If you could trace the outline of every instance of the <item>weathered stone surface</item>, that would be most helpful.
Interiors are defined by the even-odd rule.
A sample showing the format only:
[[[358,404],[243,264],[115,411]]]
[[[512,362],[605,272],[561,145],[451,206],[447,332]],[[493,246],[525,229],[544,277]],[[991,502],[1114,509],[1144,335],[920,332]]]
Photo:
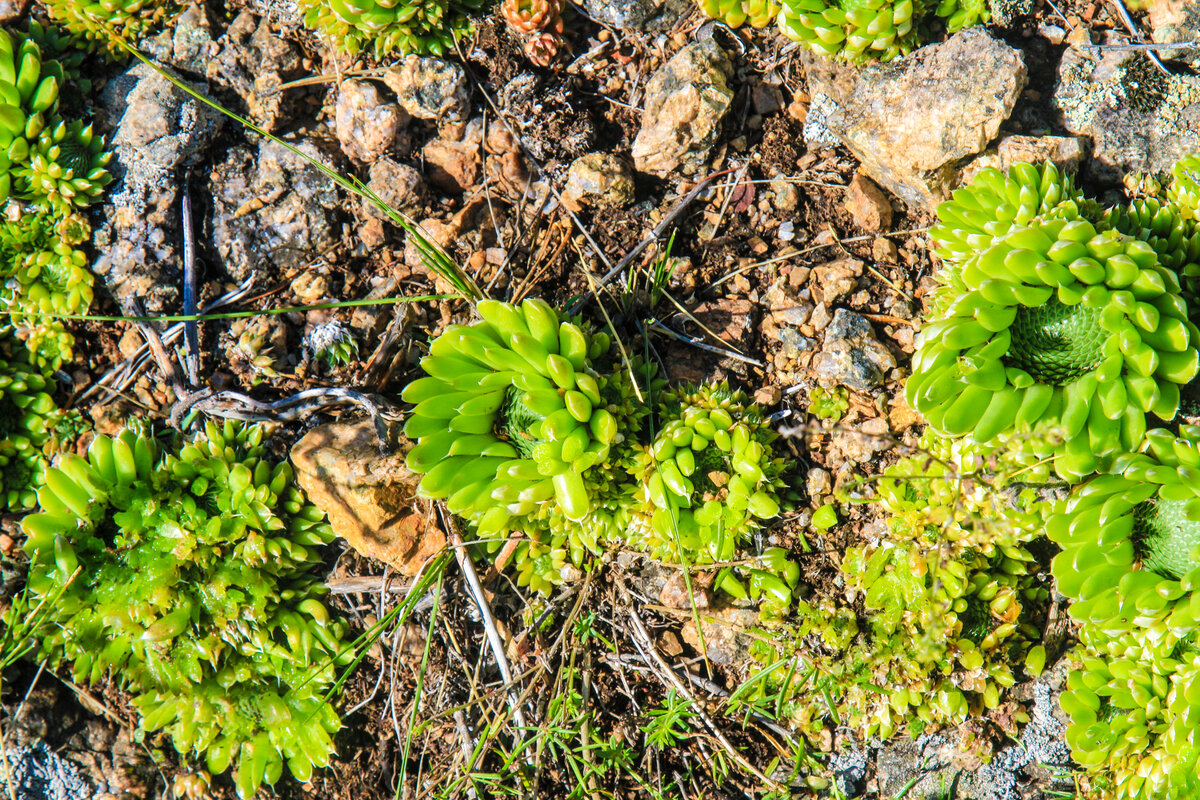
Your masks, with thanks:
[[[480,181],[482,173],[482,160],[481,147],[483,136],[481,118],[475,118],[465,125],[448,126],[444,131],[444,135],[425,144],[422,150],[431,183],[447,192],[462,192],[474,186]]]
[[[592,153],[576,159],[569,167],[567,180],[562,194],[565,202],[577,207],[588,206],[600,208],[625,205],[634,199],[635,186],[631,170],[625,162],[613,155],[606,153]]]
[[[690,0],[583,0],[582,6],[586,9],[588,16],[600,23],[619,29],[636,30],[653,30],[671,27],[682,13],[691,11],[692,5]]]
[[[1193,0],[1149,0],[1144,5],[1152,32],[1151,41],[1160,43],[1193,42],[1200,38],[1200,5]],[[1200,51],[1192,49],[1162,51],[1160,55],[1165,59],[1180,60],[1193,64],[1200,63]]]
[[[823,115],[825,125],[862,163],[862,172],[907,203],[931,209],[952,190],[956,167],[963,158],[982,152],[995,137],[1002,122],[1008,118],[1028,79],[1021,53],[998,40],[981,27],[971,27],[942,43],[927,46],[900,60],[885,65],[869,67],[856,74],[844,67],[826,66],[812,69],[808,74],[814,107],[819,94],[837,108]],[[806,59],[807,68],[815,59]]]
[[[418,478],[406,468],[404,452],[392,449],[381,455],[379,438],[370,420],[351,423],[333,423],[313,429],[292,448],[291,457],[299,483],[313,503],[328,514],[334,531],[360,553],[389,564],[405,575],[415,576],[426,560],[446,545],[445,535],[436,525],[431,514],[414,507],[414,496]]]
[[[727,607],[713,610],[706,610],[700,614],[700,629],[690,616],[683,624],[681,634],[683,640],[698,652],[705,652],[708,659],[715,664],[727,666],[742,665],[745,659],[745,654],[754,643],[752,633],[761,623],[755,609]],[[701,640],[701,631],[703,636],[703,648]]]
[[[347,80],[340,85],[335,107],[335,129],[342,151],[353,160],[369,163],[377,160],[390,150],[402,128],[409,120],[408,113],[394,103],[385,100],[374,85],[366,81]]]
[[[888,370],[896,368],[895,358],[887,348],[877,340],[869,321],[859,314],[843,309],[837,309],[830,324],[825,330],[822,351],[815,357],[813,366],[818,380],[824,386],[843,385],[858,391],[869,392],[883,384]]]
[[[425,192],[425,183],[419,171],[412,167],[384,157],[371,164],[368,175],[368,188],[376,194],[393,209],[412,215],[422,208]],[[371,202],[363,202],[367,215],[381,219],[388,217]]]
[[[256,269],[272,268],[283,270],[302,267],[337,243],[339,231],[335,220],[341,201],[335,185],[307,161],[280,144],[263,139],[256,150],[246,147],[233,148],[214,168],[210,177],[209,191],[213,200],[212,241],[227,272],[240,281]],[[333,163],[312,144],[305,141],[295,145],[298,149],[329,166]]]
[[[150,66],[139,63],[109,81],[100,95],[98,128],[113,131],[107,148],[115,153],[109,168],[116,180],[106,193],[105,202],[97,205],[99,216],[93,242],[100,254],[92,267],[118,299],[128,295],[139,298],[149,313],[177,310],[181,270],[181,238],[179,230],[180,176],[197,161],[220,127],[222,117],[157,74]]]
[[[1054,107],[1061,112],[1065,128],[1076,135],[1092,137],[1093,155],[1087,166],[1091,175],[1099,180],[1115,182],[1129,172],[1168,172],[1181,156],[1200,151],[1200,77],[1178,74],[1167,76],[1158,73],[1143,55],[1124,51],[1082,51],[1070,47],[1063,55],[1052,100]]]
[[[442,121],[455,121],[464,119],[469,109],[469,88],[465,72],[460,65],[437,58],[408,55],[400,66],[389,68],[382,79],[396,93],[399,104],[411,116],[420,119]]]
[[[1038,164],[1049,161],[1066,173],[1075,173],[1086,158],[1090,147],[1090,140],[1081,136],[1041,136],[1009,135],[1001,138],[995,146],[991,147],[968,164],[960,171],[957,182],[961,185],[969,184],[980,170],[990,167],[1006,171],[1015,164],[1024,162]]]
[[[631,149],[637,171],[664,176],[677,169],[686,175],[694,174],[704,165],[720,134],[722,121],[732,102],[734,92],[727,84],[733,68],[728,56],[714,40],[710,39],[687,45],[654,73],[647,85],[641,127]]]

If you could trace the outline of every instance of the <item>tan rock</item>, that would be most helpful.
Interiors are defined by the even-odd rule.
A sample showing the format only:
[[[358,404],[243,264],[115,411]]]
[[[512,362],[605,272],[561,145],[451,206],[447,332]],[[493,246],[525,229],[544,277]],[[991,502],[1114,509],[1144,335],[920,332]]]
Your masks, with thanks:
[[[755,641],[750,631],[762,628],[756,610],[743,608],[728,607],[715,610],[705,610],[700,613],[700,629],[691,617],[685,621],[681,630],[682,639],[698,652],[704,653],[711,662],[719,665],[742,666],[745,662],[746,654]]]
[[[300,486],[306,491],[311,502],[328,514],[334,532],[362,554],[387,563],[405,575],[415,576],[428,559],[446,546],[445,534],[435,524],[432,510],[414,503],[417,478],[404,464],[404,452],[395,448],[381,455],[379,438],[370,420],[351,423],[332,423],[313,429],[292,448],[291,457]]]
[[[335,124],[337,136],[344,153],[353,160],[365,163],[375,161],[391,149],[402,127],[408,123],[409,115],[395,103],[385,101],[376,87],[367,81],[347,80],[341,85],[335,107]]]
[[[893,210],[889,199],[880,187],[858,170],[848,186],[844,206],[859,227],[871,233],[878,233],[890,229],[893,216]]]

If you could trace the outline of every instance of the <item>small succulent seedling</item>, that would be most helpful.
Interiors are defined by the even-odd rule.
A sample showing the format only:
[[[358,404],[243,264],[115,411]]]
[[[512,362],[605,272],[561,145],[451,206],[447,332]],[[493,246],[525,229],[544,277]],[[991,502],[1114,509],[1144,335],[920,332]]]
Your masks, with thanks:
[[[231,424],[208,425],[204,433],[176,450],[164,451],[150,436],[127,430],[115,438],[96,436],[85,458],[70,453],[48,470],[38,494],[39,512],[24,518],[25,549],[32,558],[28,584],[35,597],[58,596],[52,621],[43,629],[42,654],[55,662],[69,661],[76,681],[93,683],[108,674],[133,693],[145,731],[166,730],[179,751],[204,757],[209,771],[220,774],[233,765],[237,793],[248,800],[263,782],[275,783],[285,765],[302,782],[329,762],[340,720],[325,696],[334,682],[334,665],[349,658],[341,639],[346,625],[332,618],[320,598],[323,590],[314,571],[332,534],[321,512],[309,504],[292,484],[290,466],[271,462],[263,452],[264,429]],[[63,590],[78,566],[82,573]]]
[[[470,34],[473,26],[468,16],[483,7],[483,0],[408,0],[404,3],[388,0],[298,0],[307,27],[321,30],[331,38],[336,47],[353,55],[366,48],[370,48],[378,59],[392,52],[443,55],[454,50],[455,41]]]
[[[849,393],[845,387],[837,387],[828,390],[821,387],[815,387],[810,394],[809,412],[819,419],[837,421],[845,414],[849,407]]]
[[[1183,157],[1173,166],[1172,173],[1173,179],[1167,191],[1168,201],[1173,204],[1184,219],[1195,220],[1200,219],[1200,155],[1193,154]]]

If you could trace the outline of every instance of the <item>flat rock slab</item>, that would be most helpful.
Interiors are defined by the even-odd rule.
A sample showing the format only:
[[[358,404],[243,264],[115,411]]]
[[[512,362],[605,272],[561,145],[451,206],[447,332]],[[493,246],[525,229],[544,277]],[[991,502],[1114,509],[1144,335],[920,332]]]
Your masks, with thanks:
[[[1028,80],[1023,55],[977,26],[960,32],[943,43],[927,46],[900,60],[854,72],[852,67],[818,64],[814,58],[805,61],[813,99],[834,107],[823,116],[826,128],[861,161],[863,173],[910,205],[932,210],[955,186],[959,162],[985,150],[1011,113]]]
[[[428,559],[446,546],[445,536],[433,520],[432,513],[414,507],[414,495],[419,478],[405,466],[405,454],[397,449],[380,453],[380,440],[373,423],[366,420],[352,423],[334,423],[321,426],[307,433],[291,450],[291,458],[300,485],[314,504],[328,514],[333,531],[361,554],[385,562],[406,576],[416,576]]]

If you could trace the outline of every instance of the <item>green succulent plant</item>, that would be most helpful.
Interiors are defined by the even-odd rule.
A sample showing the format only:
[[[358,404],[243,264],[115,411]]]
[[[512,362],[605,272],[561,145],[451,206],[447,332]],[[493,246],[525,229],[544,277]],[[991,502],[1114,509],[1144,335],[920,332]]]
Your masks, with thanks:
[[[99,50],[111,59],[120,60],[127,57],[127,52],[117,41],[122,40],[132,45],[157,28],[170,22],[183,10],[183,5],[173,0],[45,0],[44,5],[52,20],[74,35],[88,42],[92,50]]]
[[[28,160],[13,168],[13,194],[38,206],[65,207],[85,207],[95,200],[112,179],[106,168],[112,154],[104,151],[102,139],[94,133],[90,125],[85,125],[81,122],[55,119],[30,144]]]
[[[583,520],[593,508],[584,474],[607,458],[613,444],[619,440],[621,426],[609,407],[621,399],[604,392],[590,362],[607,353],[610,341],[604,333],[591,334],[575,323],[564,320],[544,301],[526,300],[519,308],[495,301],[482,301],[476,306],[484,321],[470,326],[452,326],[434,341],[422,366],[430,376],[410,383],[401,396],[416,405],[406,425],[406,434],[419,442],[408,454],[409,468],[425,474],[419,487],[423,496],[447,499],[451,510],[475,521],[483,534],[503,531],[512,519],[530,517],[544,504],[555,504],[568,520]]]
[[[1200,219],[1200,155],[1193,154],[1183,157],[1173,166],[1172,173],[1173,179],[1167,191],[1167,201],[1174,205],[1183,219],[1194,220]]]
[[[83,571],[55,603],[55,617],[43,631],[42,656],[70,662],[76,681],[93,683],[108,674],[133,693],[146,731],[165,729],[180,752],[203,756],[214,774],[233,766],[238,795],[249,799],[263,782],[275,783],[286,763],[293,777],[307,782],[315,767],[328,765],[340,719],[325,698],[334,681],[334,666],[350,657],[342,642],[345,624],[332,618],[321,601],[320,548],[333,538],[324,517],[292,484],[291,466],[267,459],[262,426],[213,425],[177,450],[164,451],[151,437],[128,430],[116,437],[96,436],[86,458],[66,454],[47,473],[38,494],[40,510],[22,521],[31,562],[29,586],[39,598],[56,594],[78,566]]]
[[[1046,532],[1064,550],[1054,559],[1053,570],[1059,590],[1074,600],[1069,613],[1082,623],[1113,634],[1132,631],[1156,641],[1170,633],[1180,636],[1200,628],[1200,616],[1193,611],[1192,588],[1200,574],[1200,427],[1181,426],[1178,438],[1162,428],[1147,432],[1145,452],[1128,454],[1116,459],[1109,473],[1097,477],[1078,488],[1063,511],[1049,521]]]
[[[1185,296],[1192,302],[1197,296],[1197,280],[1200,276],[1200,224],[1196,220],[1184,218],[1178,205],[1153,198],[1145,198],[1132,201],[1126,205],[1110,209],[1105,213],[1104,222],[1111,228],[1145,242],[1151,246],[1158,256],[1160,264],[1172,270],[1180,279]]]
[[[723,21],[732,28],[736,28],[747,22],[754,28],[763,28],[770,24],[779,14],[780,8],[773,0],[697,0],[700,10],[711,18]]]
[[[941,248],[959,260],[963,241],[980,248],[960,263],[949,262],[938,302],[939,316],[923,329],[906,391],[908,402],[940,432],[952,436],[969,435],[979,442],[1034,430],[1058,429],[1062,440],[1051,451],[1058,474],[1072,481],[1096,471],[1113,457],[1137,448],[1145,433],[1149,413],[1167,422],[1179,411],[1179,389],[1197,374],[1199,330],[1189,321],[1176,274],[1160,264],[1152,245],[1114,230],[1101,230],[1080,215],[1074,198],[1048,208],[1047,198],[1031,189],[1020,206],[1029,210],[1009,223],[988,223],[985,211],[967,223],[975,230],[954,227],[969,199],[976,200],[986,192],[965,193],[939,209],[943,222],[934,235]],[[1036,184],[1014,171],[1008,186],[1046,185],[1047,167]],[[1016,202],[996,214],[1003,221]]]
[[[1174,637],[1158,640],[1124,634],[1109,636],[1087,625],[1080,634],[1084,646],[1080,668],[1071,672],[1059,702],[1072,720],[1065,737],[1075,760],[1089,772],[1084,784],[1091,795],[1118,800],[1182,800],[1196,796],[1200,788],[1197,772],[1200,750],[1195,741],[1195,713],[1200,701],[1200,654],[1193,641],[1180,641]]]
[[[32,508],[36,503],[36,489],[41,485],[46,464],[42,449],[52,438],[47,426],[48,420],[57,408],[49,392],[51,385],[40,369],[32,366],[18,354],[22,347],[12,339],[11,328],[0,334],[4,341],[0,346],[0,509],[18,511]]]
[[[810,402],[808,411],[819,419],[837,421],[845,414],[849,407],[849,393],[847,389],[839,386],[829,390],[815,386],[809,396]]]
[[[469,15],[483,8],[483,0],[409,0],[405,3],[382,0],[298,0],[307,27],[321,30],[332,39],[337,47],[353,55],[369,45],[378,59],[397,51],[403,54],[429,54],[441,56],[453,51],[457,40],[469,35],[473,28]]]
[[[350,330],[336,319],[315,326],[310,332],[306,340],[306,346],[314,358],[322,362],[330,369],[350,364],[358,354],[358,344]]]
[[[945,0],[935,5],[922,0],[781,0],[778,24],[783,33],[814,51],[830,57],[859,62],[875,59],[886,61],[910,52],[921,44],[927,33],[923,30],[935,19],[940,19],[951,33],[968,26],[989,20],[990,14],[986,3],[979,0]]]

